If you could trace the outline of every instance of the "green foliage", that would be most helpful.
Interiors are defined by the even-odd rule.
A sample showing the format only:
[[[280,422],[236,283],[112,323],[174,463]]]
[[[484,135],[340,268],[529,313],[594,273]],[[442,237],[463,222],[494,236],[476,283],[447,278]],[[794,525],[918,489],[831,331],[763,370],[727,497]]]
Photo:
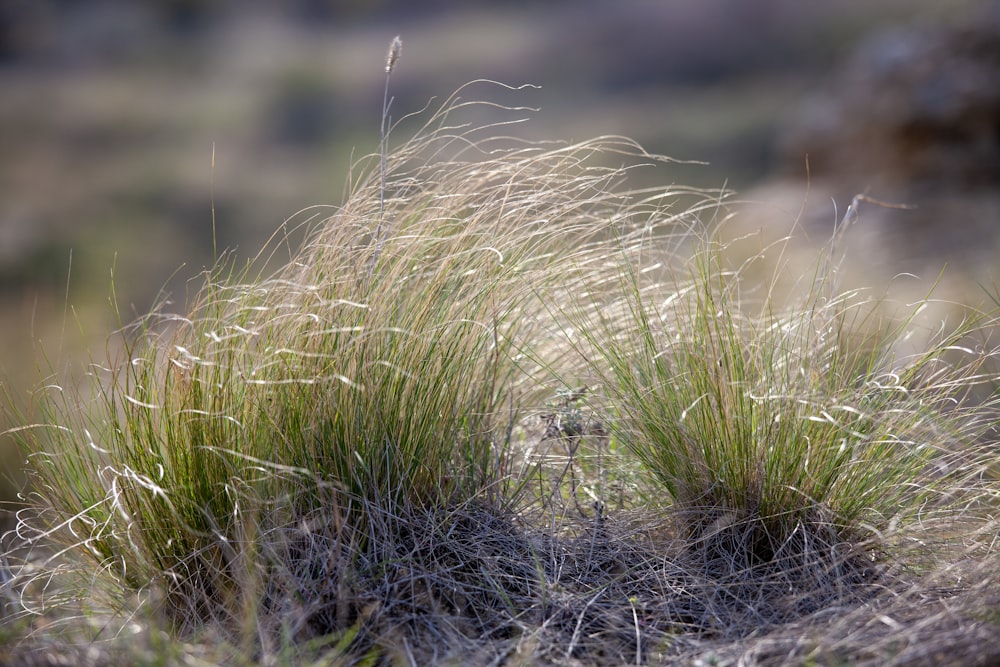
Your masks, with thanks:
[[[818,275],[799,302],[781,310],[771,296],[746,283],[739,269],[726,267],[725,248],[709,241],[688,260],[677,262],[662,281],[645,279],[640,258],[650,250],[644,242],[619,249],[622,297],[611,305],[579,304],[569,317],[584,341],[576,346],[602,393],[600,406],[615,437],[640,461],[668,494],[689,536],[697,536],[724,516],[741,521],[757,521],[779,544],[804,523],[824,521],[855,537],[925,518],[944,494],[951,493],[970,470],[956,465],[957,457],[975,450],[977,439],[992,425],[993,404],[964,401],[975,388],[991,382],[991,353],[966,347],[984,324],[973,319],[931,341],[926,352],[899,354],[915,323],[912,317],[898,324],[879,320],[880,303],[856,292],[831,296],[832,275]]]
[[[51,382],[38,393],[39,416],[15,431],[35,468],[34,512],[22,516],[17,535],[30,549],[55,548],[55,556],[27,557],[4,589],[54,602],[51,583],[67,555],[82,577],[62,602],[86,600],[97,588],[116,614],[136,597],[154,625],[162,612],[171,635],[217,647],[209,661],[281,664],[372,664],[387,659],[441,661],[446,652],[498,661],[530,645],[533,657],[638,662],[684,644],[677,636],[744,638],[826,608],[855,605],[899,583],[875,571],[898,531],[928,532],[934,518],[995,510],[996,484],[982,473],[990,461],[983,439],[997,423],[989,316],[973,318],[910,349],[917,316],[893,323],[882,317],[880,301],[834,290],[835,273],[820,268],[800,300],[784,304],[734,266],[700,218],[719,202],[681,189],[628,190],[619,186],[634,166],[658,162],[629,141],[612,137],[568,146],[480,139],[457,118],[468,105],[453,98],[399,148],[361,161],[346,198],[273,276],[220,264],[185,315],[154,314],[123,329],[105,364],[91,364],[91,386],[76,391]],[[666,536],[652,525],[666,514],[680,530]],[[995,561],[995,549],[977,543],[977,563]],[[631,511],[642,528],[615,522]]]

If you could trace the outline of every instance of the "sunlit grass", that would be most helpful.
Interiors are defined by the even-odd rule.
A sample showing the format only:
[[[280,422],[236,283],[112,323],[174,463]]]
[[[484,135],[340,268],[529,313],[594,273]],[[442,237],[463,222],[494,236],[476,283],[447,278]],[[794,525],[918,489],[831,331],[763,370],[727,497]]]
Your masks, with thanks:
[[[992,320],[981,314],[933,335],[927,350],[914,354],[899,354],[900,344],[911,332],[920,303],[904,321],[881,320],[878,294],[830,292],[831,275],[807,276],[802,300],[780,310],[763,287],[746,283],[739,266],[727,266],[725,248],[711,239],[697,242],[693,257],[646,277],[642,261],[661,263],[646,243],[620,249],[621,297],[595,308],[583,303],[568,311],[575,344],[600,391],[600,402],[613,435],[640,460],[668,495],[692,537],[720,518],[762,521],[774,545],[785,541],[804,521],[821,520],[858,535],[920,520],[970,472],[962,462],[994,425],[995,404],[967,400],[971,394],[988,395],[996,381],[995,352],[987,341]]]
[[[119,331],[123,354],[90,366],[92,385],[78,389],[51,382],[38,389],[37,414],[16,430],[36,476],[31,509],[22,514],[5,591],[20,623],[59,616],[66,644],[136,638],[136,650],[208,660],[250,664],[494,661],[654,662],[694,655],[770,632],[786,641],[828,608],[859,610],[922,588],[899,572],[932,572],[958,551],[979,567],[997,560],[987,537],[998,488],[987,470],[997,420],[991,314],[940,327],[920,353],[902,352],[917,319],[881,320],[879,295],[836,291],[835,271],[821,254],[800,299],[774,299],[769,285],[754,284],[714,239],[720,198],[676,188],[628,189],[630,170],[663,162],[623,138],[604,138],[572,145],[516,142],[461,120],[469,105],[453,97],[395,150],[359,161],[346,198],[275,274],[220,264],[185,313],[160,311]],[[964,544],[953,535],[960,519],[972,530]],[[27,634],[55,643],[53,632],[26,630]],[[862,636],[844,624],[837,636]]]

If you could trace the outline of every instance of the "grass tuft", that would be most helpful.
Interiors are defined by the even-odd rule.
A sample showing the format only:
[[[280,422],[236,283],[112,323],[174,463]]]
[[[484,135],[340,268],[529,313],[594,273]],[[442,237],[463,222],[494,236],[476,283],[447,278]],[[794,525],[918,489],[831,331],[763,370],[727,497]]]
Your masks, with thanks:
[[[755,521],[763,531],[749,549],[766,559],[806,524],[814,521],[855,536],[920,521],[970,473],[961,463],[993,426],[994,403],[968,400],[979,388],[995,385],[995,352],[987,346],[983,314],[937,334],[926,351],[904,356],[897,353],[900,341],[910,334],[912,317],[899,324],[878,322],[880,303],[861,292],[830,295],[827,276],[819,275],[802,300],[780,311],[766,293],[744,281],[739,267],[727,267],[723,248],[710,242],[690,260],[670,269],[667,281],[645,280],[641,256],[650,252],[645,242],[620,251],[621,299],[597,308],[585,303],[570,313],[574,332],[580,332],[579,350],[598,387],[604,423],[669,494],[687,537],[695,538],[722,525]]]
[[[663,162],[626,139],[607,137],[575,144],[525,143],[488,134],[463,116],[479,106],[455,96],[423,118],[412,138],[359,162],[346,198],[276,273],[219,265],[184,315],[154,314],[121,330],[121,355],[91,366],[91,385],[76,389],[49,382],[37,392],[38,416],[16,430],[33,469],[35,489],[4,554],[2,604],[21,663],[54,653],[92,662],[279,664],[654,664],[672,661],[797,663],[921,656],[890,638],[901,631],[921,641],[929,656],[940,647],[974,658],[1000,653],[982,640],[997,621],[984,600],[997,600],[995,431],[997,420],[994,316],[982,313],[931,335],[923,350],[904,353],[919,319],[887,320],[880,303],[861,292],[837,293],[835,269],[821,256],[800,301],[778,300],[715,240],[719,197],[678,188],[628,189],[630,170]],[[387,77],[399,53],[389,49]]]

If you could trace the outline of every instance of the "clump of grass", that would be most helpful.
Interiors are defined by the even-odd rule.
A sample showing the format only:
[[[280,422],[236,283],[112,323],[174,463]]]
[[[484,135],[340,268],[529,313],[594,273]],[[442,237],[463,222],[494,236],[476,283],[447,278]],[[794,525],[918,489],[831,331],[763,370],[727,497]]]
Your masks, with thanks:
[[[995,353],[988,340],[992,320],[978,313],[950,330],[943,323],[925,351],[905,356],[897,354],[900,341],[912,334],[913,317],[898,324],[879,320],[880,302],[860,291],[838,294],[830,290],[834,274],[819,272],[806,280],[803,298],[782,309],[763,287],[743,280],[744,266],[727,266],[725,249],[710,239],[688,259],[662,269],[660,256],[642,262],[651,254],[649,241],[620,247],[621,298],[595,307],[585,302],[570,310],[575,346],[601,392],[599,411],[616,439],[637,458],[668,495],[686,536],[696,540],[727,526],[753,523],[759,530],[738,550],[767,559],[811,523],[829,528],[838,537],[859,539],[892,526],[908,525],[928,517],[937,503],[982,470],[965,466],[995,424],[995,404],[973,399],[996,384]]]
[[[692,236],[691,253],[664,258],[653,249],[664,242],[653,229],[649,237],[618,243],[618,295],[597,301],[568,299],[560,313],[567,318],[562,340],[578,354],[582,370],[565,382],[586,382],[595,389],[589,402],[595,417],[644,470],[649,504],[665,506],[681,541],[684,569],[700,574],[710,622],[700,624],[728,638],[784,625],[831,607],[868,604],[880,589],[902,586],[902,572],[928,568],[927,555],[964,530],[955,525],[985,521],[995,512],[996,483],[986,475],[996,424],[996,352],[990,342],[996,319],[978,312],[951,329],[943,322],[920,353],[899,353],[914,330],[920,303],[903,322],[882,319],[882,303],[860,291],[836,293],[834,272],[818,253],[816,274],[802,278],[801,298],[778,303],[769,287],[743,278],[756,258],[734,266],[712,234]]]
[[[858,293],[837,294],[826,268],[818,268],[801,303],[780,304],[712,244],[690,251],[718,201],[678,189],[629,190],[628,170],[657,160],[626,139],[604,138],[572,145],[527,143],[488,137],[460,117],[471,105],[453,96],[406,142],[359,162],[345,199],[275,274],[219,267],[184,315],[155,314],[124,330],[122,358],[94,366],[88,395],[50,383],[39,393],[40,416],[17,431],[35,469],[34,509],[22,515],[16,537],[33,552],[3,570],[6,597],[24,619],[52,616],[51,607],[82,608],[95,637],[125,637],[137,618],[145,649],[176,639],[163,654],[246,664],[504,662],[621,664],[767,654],[763,645],[814,658],[864,655],[843,647],[855,639],[875,646],[882,636],[865,624],[881,612],[905,619],[917,598],[997,562],[987,536],[998,493],[985,471],[989,433],[1000,421],[988,391],[997,380],[987,334],[993,320],[969,321],[913,357],[896,353],[913,320],[879,331],[877,304]],[[832,609],[850,611],[835,646],[808,642]],[[960,516],[980,532],[965,545],[954,539]],[[979,637],[988,620],[972,619],[954,641]],[[972,564],[942,575],[940,563],[959,553]],[[989,576],[980,577],[982,600],[1000,590]],[[982,608],[961,602],[971,619]]]
[[[39,513],[19,528],[28,541],[46,539],[90,560],[113,581],[132,590],[164,590],[163,610],[183,630],[214,624],[244,639],[251,655],[272,645],[283,632],[298,639],[312,625],[322,634],[358,632],[370,613],[369,605],[342,602],[368,559],[384,568],[386,559],[403,558],[391,544],[412,518],[480,506],[496,513],[517,503],[520,480],[511,474],[511,435],[521,410],[520,396],[536,390],[522,352],[542,325],[546,293],[577,260],[600,256],[612,215],[624,210],[625,197],[608,186],[623,173],[601,162],[608,155],[642,153],[627,140],[607,139],[572,145],[520,145],[510,140],[481,141],[456,118],[469,105],[451,98],[407,141],[387,156],[381,152],[358,165],[349,196],[275,275],[258,277],[224,267],[212,275],[186,315],[155,314],[125,330],[124,359],[93,367],[92,404],[55,384],[44,387],[39,425],[18,430],[33,461]],[[310,579],[309,571],[325,573],[320,589],[289,585],[290,594],[267,582]],[[300,609],[297,617],[282,616],[285,604]],[[635,224],[618,217],[621,230]]]

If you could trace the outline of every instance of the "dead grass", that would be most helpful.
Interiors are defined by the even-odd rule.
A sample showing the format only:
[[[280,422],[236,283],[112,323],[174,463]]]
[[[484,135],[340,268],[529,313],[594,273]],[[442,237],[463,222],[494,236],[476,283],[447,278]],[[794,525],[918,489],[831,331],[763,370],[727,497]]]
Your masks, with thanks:
[[[276,275],[217,271],[188,314],[140,322],[119,363],[94,366],[93,399],[51,383],[38,392],[42,417],[15,431],[35,466],[36,492],[7,545],[3,569],[5,660],[17,664],[236,664],[245,665],[604,664],[986,664],[997,656],[997,480],[990,476],[996,423],[994,351],[969,342],[996,324],[991,316],[944,332],[921,355],[897,356],[892,343],[908,333],[905,324],[854,345],[855,293],[842,296],[822,285],[805,302],[780,311],[710,250],[692,264],[688,253],[716,237],[701,217],[719,210],[718,199],[680,189],[628,190],[630,169],[662,162],[625,139],[607,138],[576,144],[520,144],[461,122],[462,101],[454,97],[398,149],[360,164],[346,200]],[[918,454],[901,461],[902,444]]]

